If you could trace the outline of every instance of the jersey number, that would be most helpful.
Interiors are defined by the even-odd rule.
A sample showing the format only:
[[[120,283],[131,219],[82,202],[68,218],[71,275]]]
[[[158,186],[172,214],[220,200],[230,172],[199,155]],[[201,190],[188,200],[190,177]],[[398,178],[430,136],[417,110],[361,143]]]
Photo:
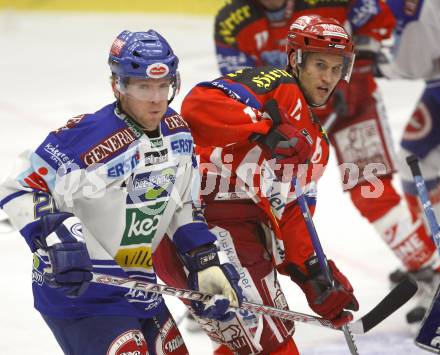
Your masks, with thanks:
[[[55,210],[52,197],[46,193],[42,192],[35,192],[34,195],[33,199],[34,205],[34,218],[37,219],[46,214],[55,212]]]

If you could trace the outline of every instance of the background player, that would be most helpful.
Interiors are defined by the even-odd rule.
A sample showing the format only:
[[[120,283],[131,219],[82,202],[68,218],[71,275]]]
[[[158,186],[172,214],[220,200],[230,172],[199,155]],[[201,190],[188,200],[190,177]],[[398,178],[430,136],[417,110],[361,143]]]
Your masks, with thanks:
[[[396,18],[397,24],[395,31],[394,46],[391,47],[391,56],[382,57],[389,59],[379,63],[378,68],[380,73],[387,78],[422,79],[426,81],[424,90],[405,128],[398,153],[398,159],[404,193],[412,212],[414,220],[419,220],[423,213],[420,208],[417,196],[417,192],[412,176],[405,159],[412,154],[417,156],[428,187],[431,200],[438,216],[440,216],[440,182],[439,177],[440,167],[439,160],[440,128],[440,49],[438,45],[438,39],[440,35],[440,2],[431,0],[419,1],[399,1],[389,0],[388,3]],[[410,274],[424,286],[420,288],[418,307],[408,313],[407,317],[410,322],[420,321],[431,301],[440,282],[440,260],[436,259],[434,263],[420,269],[410,270]],[[390,276],[393,282],[405,277],[405,272],[397,271]],[[438,250],[433,253],[438,255]]]
[[[377,57],[382,41],[390,37],[395,26],[394,16],[386,2],[381,0],[328,1],[284,0],[232,0],[218,12],[215,22],[215,43],[218,65],[222,74],[247,66],[275,65],[284,68],[286,62],[284,50],[289,23],[301,15],[314,13],[338,19],[353,36],[357,53],[350,84],[340,83],[333,98],[328,104],[314,110],[328,131],[330,141],[335,149],[340,167],[344,190],[349,192],[354,205],[363,217],[367,219],[404,266],[405,270],[413,272],[427,268],[437,268],[440,262],[436,249],[419,215],[411,215],[408,206],[393,186],[392,179],[395,172],[394,151],[382,98],[374,78]],[[379,177],[383,190],[373,196],[362,195],[362,189],[371,188],[369,180],[372,174]],[[429,279],[421,277],[419,281],[420,289],[431,288]],[[396,1],[401,6],[418,8],[415,1]],[[373,172],[365,168],[376,163],[381,167]],[[401,277],[401,272],[390,276],[395,281]],[[424,67],[421,63],[414,65],[418,68]],[[419,52],[411,52],[412,58]],[[419,46],[426,42],[416,41]],[[413,147],[421,145],[414,142]],[[351,168],[350,172],[346,169],[347,165]],[[404,146],[409,144],[406,139]]]

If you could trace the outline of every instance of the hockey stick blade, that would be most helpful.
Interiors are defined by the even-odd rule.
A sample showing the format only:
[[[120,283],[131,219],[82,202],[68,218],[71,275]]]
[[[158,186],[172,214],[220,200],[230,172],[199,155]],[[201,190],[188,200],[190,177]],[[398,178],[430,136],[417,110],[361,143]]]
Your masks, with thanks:
[[[349,323],[350,330],[356,334],[363,334],[367,332],[393,313],[409,300],[417,290],[417,284],[413,281],[408,279],[403,281],[398,285],[372,310],[363,317],[353,323]],[[146,292],[152,292],[181,298],[196,301],[207,302],[214,296],[196,291],[173,287],[165,285],[112,276],[98,273],[93,273],[93,277],[92,282],[108,285],[138,290]],[[339,330],[328,320],[315,316],[269,306],[244,301],[239,309],[245,309],[251,312],[304,323]]]
[[[416,292],[418,288],[417,283],[411,279],[407,278],[400,283],[377,305],[369,312],[360,319],[354,322],[349,324],[349,326],[353,333],[358,334],[364,334],[376,326],[406,303]]]

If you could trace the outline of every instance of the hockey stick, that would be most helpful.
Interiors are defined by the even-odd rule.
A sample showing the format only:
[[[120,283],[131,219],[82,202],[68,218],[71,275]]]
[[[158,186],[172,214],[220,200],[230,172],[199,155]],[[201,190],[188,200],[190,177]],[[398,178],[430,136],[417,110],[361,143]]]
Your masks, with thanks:
[[[399,284],[375,307],[370,312],[360,319],[348,325],[355,334],[363,334],[367,332],[393,313],[409,300],[416,291],[417,287],[413,281],[405,280]],[[103,274],[93,273],[93,277],[92,282],[146,292],[150,292],[177,297],[194,301],[208,302],[212,299],[213,295],[196,291],[168,286],[166,285],[140,281],[128,278],[124,278]],[[302,313],[244,301],[240,307],[235,309],[244,309],[254,313],[266,315],[293,321],[296,321],[318,326],[339,330],[329,321],[319,317]]]
[[[315,227],[312,218],[308,205],[303,194],[302,189],[299,182],[297,178],[292,179],[292,185],[295,189],[295,193],[310,237],[322,272],[329,285],[333,288],[335,287],[335,282],[330,272],[328,264],[327,259],[324,253]],[[351,329],[347,325],[343,325],[342,328],[347,344],[351,354],[355,355],[359,354]]]
[[[406,160],[411,170],[414,180],[420,201],[421,201],[425,215],[431,231],[433,239],[440,254],[440,228],[432,207],[427,190],[426,185],[419,166],[417,157],[413,155],[406,158]]]
[[[440,352],[440,297],[440,284],[431,303],[429,310],[427,311],[416,336],[415,343],[423,349],[437,353]],[[440,228],[430,201],[425,182],[420,169],[418,158],[412,155],[405,158],[413,176],[419,198],[422,204],[425,216],[430,228],[433,240],[437,248],[437,250],[440,254]]]

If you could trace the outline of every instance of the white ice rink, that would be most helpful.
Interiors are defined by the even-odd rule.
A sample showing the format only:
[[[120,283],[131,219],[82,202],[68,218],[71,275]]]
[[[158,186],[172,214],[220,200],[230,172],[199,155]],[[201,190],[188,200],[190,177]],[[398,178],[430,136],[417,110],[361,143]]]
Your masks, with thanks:
[[[42,141],[48,132],[63,125],[71,116],[95,111],[113,100],[109,84],[108,51],[114,37],[124,29],[137,30],[156,29],[168,39],[181,61],[180,69],[183,85],[181,95],[171,105],[179,111],[181,100],[190,87],[200,81],[210,80],[218,76],[212,39],[213,21],[208,17],[141,15],[120,15],[19,13],[4,10],[0,15],[0,179],[5,176],[19,152]],[[339,181],[339,174],[333,157],[319,187],[318,205],[315,220],[323,247],[329,257],[334,259],[351,281],[361,306],[358,316],[367,313],[388,291],[387,274],[398,266],[398,262],[369,224],[361,218],[352,205],[348,195],[343,193]],[[18,232],[1,231],[0,241],[0,354],[10,355],[23,354],[62,354],[55,340],[37,312],[33,308],[31,290],[31,254]],[[408,304],[367,334],[356,338],[360,354],[425,354],[413,344],[411,332],[404,319]],[[380,81],[396,144],[401,134],[402,129],[418,98],[422,86],[421,82],[398,81],[394,82]],[[295,339],[302,354],[349,354],[342,333],[298,323]],[[210,343],[205,336],[186,332],[184,320],[181,329],[191,354],[209,355]],[[310,313],[302,294],[288,279],[281,278],[291,309]],[[185,311],[177,299],[167,299],[177,319]]]

